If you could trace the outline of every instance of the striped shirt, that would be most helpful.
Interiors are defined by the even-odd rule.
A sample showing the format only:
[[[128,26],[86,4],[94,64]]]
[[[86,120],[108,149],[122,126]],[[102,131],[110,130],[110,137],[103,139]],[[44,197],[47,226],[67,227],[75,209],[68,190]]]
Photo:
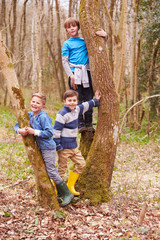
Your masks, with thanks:
[[[93,108],[93,107],[97,107],[99,103],[99,102],[96,98],[86,102],[85,102],[79,105],[73,110],[72,112],[68,106],[64,106],[61,111],[57,114],[55,123],[54,128],[53,138],[56,143],[56,150],[58,151],[64,149],[73,149],[77,147],[77,141],[76,141],[78,130],[78,117],[80,114],[84,114],[87,111]]]

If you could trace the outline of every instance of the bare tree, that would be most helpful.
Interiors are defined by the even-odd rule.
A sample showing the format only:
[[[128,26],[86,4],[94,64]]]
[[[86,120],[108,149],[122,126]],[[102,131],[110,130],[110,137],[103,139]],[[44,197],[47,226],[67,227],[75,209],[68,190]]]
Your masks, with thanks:
[[[17,23],[17,17],[16,10],[17,4],[17,0],[12,0],[11,5],[9,11],[9,28],[10,32],[11,40],[10,50],[13,55],[14,52],[15,38],[15,34]],[[13,21],[11,21],[11,20],[11,15],[13,19]]]
[[[61,86],[62,93],[63,95],[66,90],[65,82],[64,77],[63,70],[62,59],[61,52],[61,48],[60,33],[61,35],[60,30],[60,15],[59,2],[60,1],[56,0],[56,8],[57,24],[57,37],[58,53],[58,63],[60,76]]]
[[[28,1],[29,0],[25,0],[23,4],[23,6],[21,18],[20,25],[19,44],[20,60],[19,64],[18,62],[17,76],[19,80],[20,85],[22,88],[23,84],[22,74],[24,63],[23,65],[24,53],[24,47],[26,35],[26,5]]]
[[[40,33],[40,0],[37,0],[37,5],[35,2],[36,14],[36,22],[35,27],[36,25],[35,29],[36,45],[36,57],[37,67],[38,83],[38,91],[41,92],[42,92],[42,71],[40,59],[40,39],[39,41]]]

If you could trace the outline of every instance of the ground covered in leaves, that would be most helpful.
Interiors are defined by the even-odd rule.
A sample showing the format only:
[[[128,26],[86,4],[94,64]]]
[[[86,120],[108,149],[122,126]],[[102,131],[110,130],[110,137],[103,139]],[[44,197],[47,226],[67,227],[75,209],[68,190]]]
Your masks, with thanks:
[[[4,240],[8,239],[13,240],[23,239],[42,240],[86,240],[95,240],[99,239],[104,240],[115,240],[126,239],[141,240],[149,240],[160,239],[160,212],[159,208],[160,204],[160,144],[155,142],[142,143],[121,141],[118,147],[117,155],[115,163],[112,181],[112,189],[113,197],[109,203],[103,203],[97,206],[90,206],[88,200],[83,201],[79,198],[75,198],[71,204],[57,211],[41,208],[37,200],[35,186],[33,171],[28,160],[20,137],[16,137],[12,134],[8,139],[8,134],[5,130],[1,128],[0,147],[0,240]]]

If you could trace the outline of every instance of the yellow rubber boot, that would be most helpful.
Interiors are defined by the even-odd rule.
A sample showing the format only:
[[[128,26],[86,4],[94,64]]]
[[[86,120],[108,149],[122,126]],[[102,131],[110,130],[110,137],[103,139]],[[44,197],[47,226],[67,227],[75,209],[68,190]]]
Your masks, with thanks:
[[[75,189],[75,184],[79,176],[80,175],[74,172],[70,171],[70,173],[68,179],[67,185],[71,193],[77,196],[80,195],[80,192],[77,192]]]

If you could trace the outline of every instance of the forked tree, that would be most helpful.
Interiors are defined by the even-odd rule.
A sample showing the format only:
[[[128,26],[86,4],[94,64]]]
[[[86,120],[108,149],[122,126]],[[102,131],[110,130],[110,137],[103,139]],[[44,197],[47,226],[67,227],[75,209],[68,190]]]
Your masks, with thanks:
[[[113,169],[117,146],[118,139],[119,121],[119,103],[118,98],[112,76],[108,57],[107,53],[106,42],[103,38],[96,36],[96,31],[100,28],[99,11],[98,4],[99,6],[99,1],[95,0],[81,0],[80,5],[79,13],[81,29],[83,34],[88,51],[92,79],[94,90],[99,90],[101,94],[101,98],[100,103],[99,110],[97,127],[94,138],[89,151],[86,161],[86,166],[84,170],[79,179],[79,184],[81,192],[83,197],[90,199],[91,204],[96,204],[110,199],[110,187]]]

